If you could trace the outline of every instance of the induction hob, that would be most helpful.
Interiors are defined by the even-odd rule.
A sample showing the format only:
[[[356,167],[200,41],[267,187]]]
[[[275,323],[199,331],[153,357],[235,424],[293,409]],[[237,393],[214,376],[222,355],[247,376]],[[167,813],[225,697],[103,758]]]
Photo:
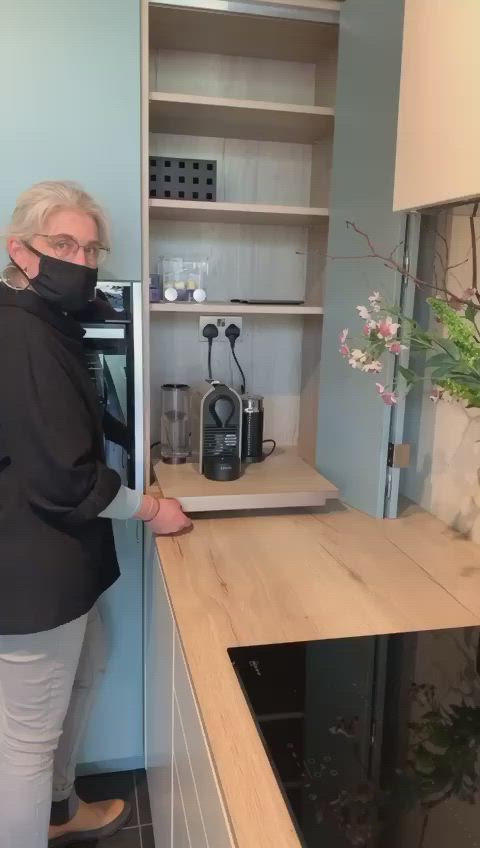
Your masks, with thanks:
[[[463,628],[229,649],[229,653],[303,846],[317,848],[480,848],[480,628]]]

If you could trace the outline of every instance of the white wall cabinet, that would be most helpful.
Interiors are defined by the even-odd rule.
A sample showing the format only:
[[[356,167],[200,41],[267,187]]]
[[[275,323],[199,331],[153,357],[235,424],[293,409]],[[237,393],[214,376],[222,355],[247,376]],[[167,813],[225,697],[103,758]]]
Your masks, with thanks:
[[[154,542],[150,537],[147,541],[146,580],[146,762],[156,848],[231,848],[234,844],[217,781],[185,659]]]
[[[462,0],[458,3],[450,3],[445,0],[405,0],[405,9],[395,177],[394,210],[406,210],[459,201],[480,195],[480,113],[478,107],[478,83],[480,76],[480,53],[478,49],[478,37],[480,30],[480,3],[476,0]]]

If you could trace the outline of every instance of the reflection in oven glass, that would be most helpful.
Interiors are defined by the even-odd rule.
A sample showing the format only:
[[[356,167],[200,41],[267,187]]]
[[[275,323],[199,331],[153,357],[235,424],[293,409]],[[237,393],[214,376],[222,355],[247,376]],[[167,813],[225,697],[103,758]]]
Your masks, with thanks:
[[[311,848],[474,848],[480,846],[480,628],[457,629],[233,649],[229,651],[277,778],[294,819],[303,845]]]

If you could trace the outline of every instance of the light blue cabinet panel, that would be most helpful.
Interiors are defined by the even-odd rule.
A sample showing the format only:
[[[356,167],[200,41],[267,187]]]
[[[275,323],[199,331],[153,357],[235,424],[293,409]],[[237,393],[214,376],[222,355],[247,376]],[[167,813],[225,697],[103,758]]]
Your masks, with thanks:
[[[143,528],[138,522],[130,521],[113,521],[116,546],[121,573],[121,577],[100,599],[100,609],[106,636],[106,670],[101,680],[80,757],[81,771],[85,772],[129,769],[143,767],[143,647],[142,618],[143,596],[142,542]]]
[[[114,245],[107,267],[107,272],[120,279],[141,280],[140,193],[140,0],[2,0],[0,34],[0,92],[1,114],[0,147],[1,190],[0,195],[0,230],[4,229],[18,194],[32,183],[46,179],[71,179],[79,181],[105,205],[111,217]]]
[[[140,111],[140,0],[2,0],[0,34],[0,100],[2,111],[0,138],[0,230],[4,229],[19,193],[35,182],[46,179],[69,179],[78,181],[106,207],[112,221],[113,249],[102,278],[141,280],[141,241],[140,218],[141,192]],[[108,664],[89,725],[80,761],[92,768],[136,767],[143,763],[142,633],[142,541],[135,522],[115,522],[115,532],[122,577],[102,598],[101,607],[107,634]]]
[[[402,42],[403,0],[345,0],[341,18],[330,220],[328,257],[353,257],[368,253],[365,242],[346,226],[346,220],[352,221],[369,235],[379,252],[389,254],[404,238],[405,216],[392,212],[397,116]],[[390,413],[377,397],[373,378],[351,371],[339,355],[338,335],[345,326],[361,333],[361,324],[356,316],[355,305],[365,303],[371,290],[380,290],[389,301],[394,301],[400,292],[401,275],[387,270],[380,261],[328,259],[320,378],[321,392],[317,449],[317,467],[337,485],[348,503],[373,515],[383,516]],[[391,374],[381,376],[388,384]]]

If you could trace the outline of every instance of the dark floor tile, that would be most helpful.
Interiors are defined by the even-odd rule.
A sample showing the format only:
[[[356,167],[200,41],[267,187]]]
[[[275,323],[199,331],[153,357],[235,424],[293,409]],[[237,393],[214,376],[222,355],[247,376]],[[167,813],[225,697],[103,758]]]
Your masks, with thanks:
[[[153,829],[152,826],[143,826],[141,829],[143,848],[155,848]]]
[[[139,828],[132,828],[130,829],[122,830],[117,834],[107,839],[98,841],[97,844],[97,848],[140,848],[141,844],[140,841]]]
[[[130,803],[132,807],[132,816],[128,823],[129,826],[133,826],[138,825],[137,805],[135,795],[135,788],[133,772],[130,771],[126,772],[118,772],[106,774],[97,774],[78,778],[76,782],[76,787],[79,797],[88,803],[116,798],[120,798]]]
[[[139,828],[135,827],[130,829],[122,830],[113,836],[106,839],[97,840],[96,842],[83,843],[72,843],[70,848],[141,848]]]
[[[152,820],[148,790],[147,777],[144,769],[135,771],[135,779],[137,790],[139,813],[139,821],[140,825],[151,824]]]

